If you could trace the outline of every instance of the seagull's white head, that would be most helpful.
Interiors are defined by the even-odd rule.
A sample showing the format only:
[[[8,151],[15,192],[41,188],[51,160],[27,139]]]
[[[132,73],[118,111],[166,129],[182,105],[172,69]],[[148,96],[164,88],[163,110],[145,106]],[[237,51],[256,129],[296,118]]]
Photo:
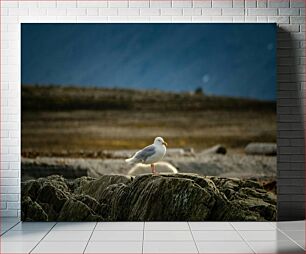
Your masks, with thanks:
[[[167,146],[167,144],[163,139],[162,137],[156,137],[154,140],[154,145],[163,145]]]

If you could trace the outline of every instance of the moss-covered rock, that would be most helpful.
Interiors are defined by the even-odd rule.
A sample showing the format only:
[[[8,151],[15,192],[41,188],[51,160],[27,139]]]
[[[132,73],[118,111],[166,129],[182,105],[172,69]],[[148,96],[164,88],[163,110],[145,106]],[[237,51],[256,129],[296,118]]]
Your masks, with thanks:
[[[21,205],[22,211],[22,216],[24,219],[25,217],[27,221],[44,221],[48,220],[48,216],[44,211],[42,207],[36,202],[33,202],[31,198],[29,196],[24,198]]]
[[[104,219],[100,216],[94,214],[93,210],[84,203],[76,199],[72,198],[68,200],[67,200],[59,213],[57,220],[62,221],[100,221]]]
[[[168,174],[157,176],[148,174],[135,177],[120,175],[105,175],[97,179],[84,177],[69,181],[59,176],[52,176],[22,183],[23,202],[22,200],[22,220],[90,221],[180,221],[184,220],[195,221],[260,221],[276,219],[276,197],[273,193],[266,191],[259,182],[234,178],[206,177],[193,174]]]
[[[214,205],[216,199],[216,195],[212,188],[208,185],[204,189],[194,181],[188,178],[176,177],[161,176],[143,175],[136,178],[131,184],[123,197],[118,203],[118,212],[117,210],[118,219],[123,220],[145,220],[152,221],[156,220],[160,221],[183,220],[204,220],[208,219]]]
[[[257,182],[250,180],[242,180],[235,178],[225,178],[211,177],[211,179],[216,185],[220,192],[223,193],[227,201],[228,205],[220,204],[215,208],[217,217],[216,216],[216,220],[242,220],[255,221],[272,220],[276,220],[276,195],[271,192],[267,192],[262,185]]]

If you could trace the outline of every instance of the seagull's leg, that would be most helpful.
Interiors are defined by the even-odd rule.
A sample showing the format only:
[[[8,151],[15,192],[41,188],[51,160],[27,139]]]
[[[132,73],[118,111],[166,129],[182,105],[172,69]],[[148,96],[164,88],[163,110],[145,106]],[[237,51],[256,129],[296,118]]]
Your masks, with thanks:
[[[152,170],[153,175],[158,175],[160,174],[156,171],[156,167],[155,164],[150,164],[153,165]]]
[[[153,175],[155,175],[155,169],[154,164],[151,164],[151,170]]]

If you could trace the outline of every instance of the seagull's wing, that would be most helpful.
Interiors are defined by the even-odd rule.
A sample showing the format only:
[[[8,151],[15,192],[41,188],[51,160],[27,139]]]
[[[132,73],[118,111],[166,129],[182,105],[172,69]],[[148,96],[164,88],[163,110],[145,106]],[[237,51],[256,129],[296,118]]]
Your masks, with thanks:
[[[154,144],[150,145],[139,151],[134,155],[134,157],[137,161],[144,162],[148,159],[146,158],[148,158],[154,154],[155,154],[156,150],[155,146],[153,145]]]

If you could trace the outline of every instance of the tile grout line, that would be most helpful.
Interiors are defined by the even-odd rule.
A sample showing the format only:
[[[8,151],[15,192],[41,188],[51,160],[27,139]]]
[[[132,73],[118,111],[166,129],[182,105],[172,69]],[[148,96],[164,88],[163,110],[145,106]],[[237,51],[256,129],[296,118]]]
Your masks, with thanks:
[[[17,225],[22,221],[20,221],[18,222],[2,233],[1,233],[0,237],[1,236],[8,232]]]
[[[300,247],[304,250],[306,249],[302,246],[292,238],[288,235],[284,232],[286,231],[282,231],[281,229],[277,228],[277,230],[284,234],[288,239],[289,237],[289,241],[290,240]]]
[[[28,253],[32,253],[34,250],[39,244],[51,231],[55,226],[57,223],[57,221],[50,229],[37,243]]]
[[[143,223],[143,232],[142,245],[142,249],[141,253],[143,254],[144,248],[144,241],[145,227],[145,220]]]
[[[277,224],[272,223],[274,222],[268,222],[274,227],[272,228],[277,229]],[[276,220],[275,222],[277,223]]]
[[[97,226],[98,222],[97,221],[94,227],[88,240],[84,249],[83,254],[85,253],[87,247],[94,232]]]
[[[235,232],[236,230],[236,229],[232,223],[230,221],[229,223],[234,230]]]
[[[198,248],[197,244],[194,238],[193,233],[190,226],[189,222],[187,221],[188,226],[191,234],[192,236],[192,238],[195,244],[197,252],[200,253],[199,249]]]
[[[240,234],[239,230],[238,230],[234,227],[233,223],[229,222],[234,229],[239,235],[242,239],[253,252],[253,253],[257,253],[256,252],[249,243],[245,238],[244,240],[244,237]]]

